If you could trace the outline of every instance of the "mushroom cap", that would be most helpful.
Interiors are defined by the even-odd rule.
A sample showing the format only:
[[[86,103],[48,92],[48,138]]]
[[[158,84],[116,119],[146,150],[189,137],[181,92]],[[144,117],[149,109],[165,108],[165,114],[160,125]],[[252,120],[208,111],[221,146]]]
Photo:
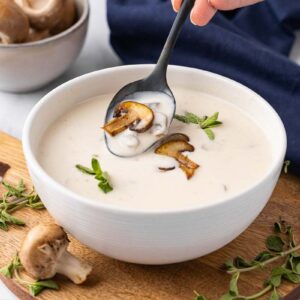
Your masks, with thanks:
[[[63,12],[62,17],[60,21],[56,26],[51,29],[51,34],[54,35],[64,31],[65,30],[72,26],[76,21],[77,17],[77,13],[76,6],[74,0],[66,0],[64,1]]]
[[[195,174],[195,170],[200,166],[191,160],[186,156],[181,153],[184,152],[194,152],[194,146],[188,143],[189,139],[186,135],[178,133],[177,134],[173,134],[165,138],[163,142],[155,149],[155,153],[158,154],[167,156],[175,158],[179,163],[180,168],[184,171],[188,180]]]
[[[14,0],[22,9],[29,19],[30,23],[32,27],[39,30],[50,29],[54,28],[61,21],[63,14],[63,7],[66,0]]]
[[[19,43],[24,41],[27,39],[29,32],[29,23],[28,19],[22,10],[11,0],[0,0],[0,43],[6,44],[15,43]]]
[[[33,42],[41,40],[47,38],[51,36],[49,31],[48,29],[44,30],[36,30],[32,28],[30,28],[29,31],[29,35],[26,41],[27,42]]]
[[[132,101],[124,101],[119,104],[115,107],[114,112],[113,118],[104,125],[103,129],[112,136],[114,136],[122,132],[128,128],[133,131],[140,133],[147,131],[151,127],[153,123],[154,118],[154,114],[152,110],[146,105],[138,102]]]
[[[24,240],[19,254],[21,262],[27,272],[37,279],[45,279],[53,277],[56,273],[56,268],[57,262],[66,250],[68,246],[69,242],[67,235],[63,229],[63,228],[55,224],[39,224],[30,230]]]

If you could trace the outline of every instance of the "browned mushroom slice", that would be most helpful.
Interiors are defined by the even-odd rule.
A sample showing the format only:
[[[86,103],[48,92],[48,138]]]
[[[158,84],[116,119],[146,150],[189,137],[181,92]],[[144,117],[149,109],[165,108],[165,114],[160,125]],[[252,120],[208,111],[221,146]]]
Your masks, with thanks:
[[[182,164],[180,164],[180,168],[183,170],[186,175],[187,179],[190,179],[194,174],[196,170],[195,168],[189,168]]]
[[[187,135],[180,133],[175,133],[166,136],[159,140],[155,145],[157,147],[164,144],[168,142],[175,141],[184,141],[189,142],[190,139],[189,138]]]
[[[164,172],[171,171],[175,169],[175,166],[171,166],[173,167],[160,167],[158,168],[159,170]]]
[[[11,168],[10,165],[7,164],[0,161],[0,183],[3,176],[4,178],[4,176],[9,169]]]
[[[188,179],[190,179],[193,175],[195,171],[195,170],[200,166],[191,160],[186,156],[181,153],[184,152],[192,152],[194,151],[194,147],[185,140],[171,140],[159,146],[155,151],[156,154],[164,155],[175,158],[180,164],[180,168],[186,173]]]
[[[147,131],[152,125],[154,117],[153,111],[147,106],[143,104],[131,101],[127,101],[121,103],[115,108],[114,117],[113,119],[104,125],[103,129],[112,136],[114,136],[120,133],[128,128],[133,131],[140,133]]]

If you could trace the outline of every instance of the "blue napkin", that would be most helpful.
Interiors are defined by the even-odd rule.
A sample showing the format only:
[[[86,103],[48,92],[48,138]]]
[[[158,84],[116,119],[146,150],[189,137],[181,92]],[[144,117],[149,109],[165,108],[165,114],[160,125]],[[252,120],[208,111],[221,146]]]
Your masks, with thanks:
[[[187,21],[171,58],[171,64],[189,66],[211,71],[231,78],[249,87],[258,93],[268,101],[280,115],[285,125],[288,136],[288,144],[287,159],[292,161],[290,170],[300,175],[300,66],[287,59],[295,38],[294,31],[300,28],[300,0],[266,0],[265,2],[230,12],[219,12],[210,24],[202,28],[194,26]],[[156,62],[176,14],[172,11],[171,0],[108,0],[107,4],[109,25],[111,30],[111,44],[125,64],[150,63]]]

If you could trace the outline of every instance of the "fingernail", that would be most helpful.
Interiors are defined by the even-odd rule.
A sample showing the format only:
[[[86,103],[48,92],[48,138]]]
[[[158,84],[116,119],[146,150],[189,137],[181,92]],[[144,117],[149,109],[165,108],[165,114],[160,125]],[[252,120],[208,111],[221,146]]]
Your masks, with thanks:
[[[190,20],[193,25],[198,26],[200,26],[198,24],[194,22],[193,17],[193,9],[190,15]]]
[[[191,23],[196,26],[198,26],[198,24],[197,24],[191,19],[190,18]]]
[[[174,4],[174,0],[171,1],[172,5],[174,11],[177,12],[177,10],[175,8]]]

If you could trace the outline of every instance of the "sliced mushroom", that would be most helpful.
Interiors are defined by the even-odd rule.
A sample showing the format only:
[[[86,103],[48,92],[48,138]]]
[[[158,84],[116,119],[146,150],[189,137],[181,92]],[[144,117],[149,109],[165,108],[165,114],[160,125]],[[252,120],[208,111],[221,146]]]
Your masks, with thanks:
[[[74,0],[65,0],[64,3],[63,9],[63,13],[62,17],[60,21],[56,26],[51,29],[51,34],[54,35],[59,33],[62,32],[70,27],[75,23],[77,16],[76,6]]]
[[[67,251],[67,249],[69,242],[67,235],[61,227],[55,224],[40,224],[29,231],[23,243],[19,254],[21,262],[27,272],[37,279],[45,279],[52,278],[57,273],[63,274],[76,284],[84,282],[91,271],[92,267],[86,263],[81,261]]]
[[[184,152],[192,152],[194,151],[194,147],[185,140],[184,139],[188,138],[188,137],[184,135],[178,134],[178,137],[181,137],[181,141],[180,139],[174,140],[171,136],[169,140],[161,144],[155,151],[156,154],[164,155],[175,158],[180,164],[180,168],[184,171],[187,177],[187,179],[189,179],[193,176],[195,171],[195,170],[200,166],[191,160],[186,156],[181,153]],[[175,137],[173,134],[173,138]]]
[[[63,9],[65,0],[14,0],[22,9],[28,17],[32,27],[38,30],[51,29],[58,25],[62,19],[64,11]]]
[[[171,171],[175,169],[175,166],[171,166],[173,167],[159,167],[159,170],[164,172]]]
[[[190,139],[189,138],[187,135],[180,133],[175,133],[166,136],[158,141],[155,145],[157,147],[171,141],[184,141],[189,142]]]
[[[11,167],[9,164],[4,163],[0,161],[0,178],[4,177],[4,176],[6,173]]]
[[[104,125],[103,129],[112,136],[114,136],[122,132],[128,128],[133,131],[140,133],[147,131],[152,125],[154,117],[153,111],[147,106],[143,104],[131,101],[127,101],[119,104],[115,109],[113,119]]]
[[[11,0],[0,0],[0,43],[4,44],[19,43],[23,42],[27,39],[29,32],[29,24],[28,19],[22,10]]]
[[[191,168],[184,166],[186,165],[180,164],[180,168],[183,170],[186,175],[187,179],[191,179],[189,178],[193,177],[194,174],[196,170],[196,168]]]

